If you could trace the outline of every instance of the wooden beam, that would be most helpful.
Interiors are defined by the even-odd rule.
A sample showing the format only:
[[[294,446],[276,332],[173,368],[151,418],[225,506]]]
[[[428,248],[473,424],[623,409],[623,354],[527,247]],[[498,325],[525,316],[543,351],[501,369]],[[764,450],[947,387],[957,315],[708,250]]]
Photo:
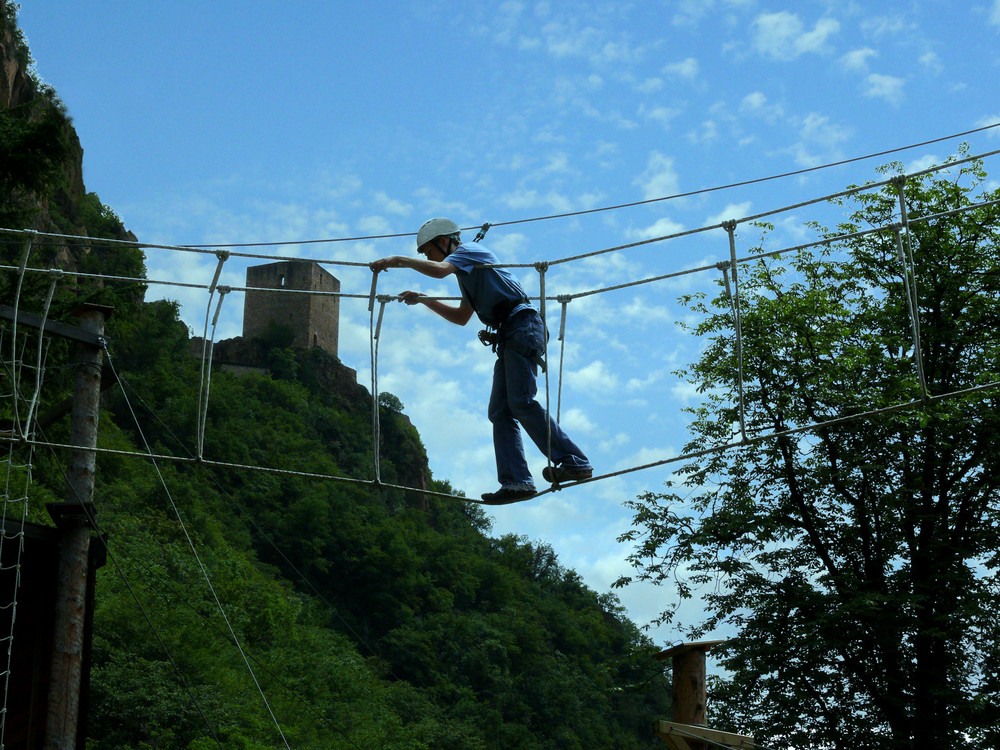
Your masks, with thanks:
[[[81,328],[50,319],[44,321],[44,332],[93,346],[102,349],[103,338]],[[37,329],[41,329],[43,320],[41,316],[21,310],[16,311],[12,306],[0,304],[0,318],[12,321],[16,320],[18,324]],[[112,309],[94,304],[88,307],[106,310]]]
[[[689,750],[691,741],[702,743],[712,743],[713,747],[723,746],[735,750],[753,750],[755,743],[753,738],[736,734],[710,729],[703,726],[664,721],[660,720],[654,723],[654,733],[674,750]]]

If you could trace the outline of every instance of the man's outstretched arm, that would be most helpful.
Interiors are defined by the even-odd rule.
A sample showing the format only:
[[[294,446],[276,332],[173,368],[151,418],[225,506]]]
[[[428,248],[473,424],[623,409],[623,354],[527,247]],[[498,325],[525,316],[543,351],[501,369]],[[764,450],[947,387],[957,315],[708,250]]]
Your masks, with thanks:
[[[464,297],[457,306],[447,304],[439,300],[423,296],[419,292],[407,291],[400,294],[400,299],[409,305],[423,304],[430,309],[445,319],[457,325],[466,325],[471,318],[473,309]]]
[[[409,268],[432,278],[444,278],[455,273],[458,268],[448,261],[433,261],[428,259],[403,256],[390,256],[369,263],[371,270],[379,272],[394,268]],[[456,306],[447,304],[439,300],[425,297],[417,292],[407,291],[400,295],[400,299],[409,305],[423,304],[448,321],[458,325],[465,325],[471,318],[473,309],[465,298]]]
[[[408,268],[430,277],[439,279],[455,273],[457,269],[453,264],[447,261],[434,261],[423,258],[416,258],[405,256],[391,256],[371,262],[369,266],[372,271],[379,272],[393,268]]]

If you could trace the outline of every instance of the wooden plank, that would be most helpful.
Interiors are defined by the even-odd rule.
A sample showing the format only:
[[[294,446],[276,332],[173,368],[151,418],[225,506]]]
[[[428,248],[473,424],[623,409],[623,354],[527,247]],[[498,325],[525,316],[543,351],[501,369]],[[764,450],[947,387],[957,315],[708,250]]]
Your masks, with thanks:
[[[696,642],[683,643],[660,652],[654,656],[657,660],[662,660],[694,650],[698,650],[706,652],[715,646],[724,642],[724,640],[712,640]]]
[[[654,732],[669,746],[678,750],[688,750],[691,741],[701,740],[737,750],[752,750],[755,746],[753,738],[732,733],[715,730],[702,726],[677,723],[659,720],[654,725]]]

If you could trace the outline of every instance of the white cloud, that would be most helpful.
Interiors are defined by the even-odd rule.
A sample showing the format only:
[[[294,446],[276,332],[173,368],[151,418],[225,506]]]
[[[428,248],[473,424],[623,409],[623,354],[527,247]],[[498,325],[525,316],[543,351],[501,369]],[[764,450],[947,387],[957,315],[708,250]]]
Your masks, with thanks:
[[[864,21],[861,25],[862,30],[866,33],[872,36],[881,36],[889,34],[898,34],[911,30],[913,25],[900,16],[879,16]]]
[[[1000,123],[1000,112],[994,115],[981,118],[975,123],[975,127],[984,127]],[[1000,136],[1000,128],[995,128],[987,132],[987,135],[995,138]],[[1000,0],[996,1],[1000,4]]]
[[[942,72],[943,66],[937,53],[930,51],[920,56],[919,60],[920,64],[927,70],[933,73],[937,74]]]
[[[567,375],[567,382],[577,389],[594,393],[610,393],[618,389],[619,379],[617,375],[607,367],[602,360],[594,360],[583,368]]]
[[[411,206],[398,200],[391,198],[383,191],[377,191],[374,196],[374,202],[384,210],[389,213],[401,216],[409,216],[413,210]]]
[[[661,237],[679,233],[684,230],[684,226],[670,218],[664,217],[655,222],[655,223],[644,228],[633,228],[628,230],[626,234],[630,239],[639,240],[650,239],[656,237]]]
[[[908,173],[916,172],[925,170],[937,165],[941,164],[941,159],[933,154],[927,154],[909,162],[904,169]]]
[[[833,148],[849,138],[850,134],[848,128],[831,123],[828,117],[811,112],[803,121],[800,130],[801,137],[808,142],[817,144],[826,148]]]
[[[772,121],[783,116],[784,111],[782,106],[778,104],[769,104],[766,96],[759,90],[745,96],[741,101],[739,109],[741,113],[756,115],[761,117],[768,121]]]
[[[647,107],[644,103],[640,105],[638,115],[648,120],[662,125],[665,129],[669,127],[670,123],[682,113],[680,109],[662,106]]]
[[[870,98],[882,99],[897,107],[903,100],[903,88],[905,81],[897,77],[880,74],[870,74],[866,79],[864,95]]]
[[[699,130],[693,130],[688,133],[687,137],[692,143],[705,144],[714,141],[718,138],[718,126],[715,120],[710,119],[704,121],[701,125]]]
[[[749,215],[752,203],[749,201],[736,204],[731,203],[727,205],[719,212],[706,218],[706,226],[710,225],[719,224],[727,220],[738,219]]]
[[[573,211],[573,206],[570,199],[554,190],[550,190],[545,195],[534,189],[530,190],[521,189],[514,192],[508,193],[501,197],[502,202],[511,209],[518,210],[541,209],[550,209],[558,213]]]
[[[674,159],[666,156],[658,151],[652,152],[648,161],[646,170],[634,183],[642,187],[644,198],[648,200],[673,195],[679,192],[679,186],[678,177],[674,165]]]
[[[991,9],[989,18],[991,23],[1000,26],[1000,0],[993,0],[993,4]]]
[[[645,95],[649,95],[661,90],[664,86],[663,79],[650,77],[635,85],[635,90],[639,93]]]
[[[692,80],[696,78],[699,72],[699,65],[697,60],[691,56],[681,61],[668,64],[663,68],[663,73],[671,77]]]
[[[592,433],[595,429],[595,425],[587,415],[580,408],[570,408],[560,414],[560,424],[566,431],[572,434],[581,433]]]
[[[806,53],[823,54],[828,49],[827,40],[839,31],[840,25],[836,20],[828,18],[820,19],[811,31],[807,31],[798,15],[785,11],[761,15],[753,22],[754,32],[753,44],[755,49],[762,54],[773,59],[784,61],[792,60]]]
[[[870,48],[866,47],[850,51],[841,58],[841,62],[846,69],[857,72],[866,72],[868,69],[868,62],[870,58],[878,57],[878,53]]]

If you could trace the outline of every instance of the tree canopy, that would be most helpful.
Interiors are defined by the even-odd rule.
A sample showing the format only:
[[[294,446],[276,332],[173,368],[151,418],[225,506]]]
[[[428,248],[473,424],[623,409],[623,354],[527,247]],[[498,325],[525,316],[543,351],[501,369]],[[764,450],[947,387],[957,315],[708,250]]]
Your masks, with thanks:
[[[1000,550],[997,497],[1000,486],[1000,397],[997,390],[974,390],[1000,380],[1000,210],[978,204],[1000,199],[1000,191],[982,190],[987,176],[978,162],[967,162],[946,172],[906,180],[903,192],[908,223],[896,237],[901,207],[896,184],[840,200],[848,218],[833,230],[815,227],[828,243],[785,257],[763,258],[739,268],[743,365],[739,366],[730,302],[724,293],[712,300],[696,294],[683,301],[703,318],[693,331],[706,340],[702,357],[681,373],[706,396],[692,412],[690,451],[727,445],[739,418],[738,392],[742,378],[747,433],[775,435],[689,461],[664,493],[650,493],[632,501],[635,528],[623,538],[639,542],[632,560],[640,578],[679,585],[683,596],[703,596],[704,619],[686,625],[695,636],[717,629],[734,634],[721,649],[724,674],[714,682],[711,698],[715,725],[752,735],[763,745],[807,748],[884,748],[997,747],[1000,592],[995,575]],[[803,427],[868,413],[865,417],[800,431]],[[918,324],[919,348],[913,347],[914,320]],[[888,175],[903,170],[898,164],[883,169]]]

